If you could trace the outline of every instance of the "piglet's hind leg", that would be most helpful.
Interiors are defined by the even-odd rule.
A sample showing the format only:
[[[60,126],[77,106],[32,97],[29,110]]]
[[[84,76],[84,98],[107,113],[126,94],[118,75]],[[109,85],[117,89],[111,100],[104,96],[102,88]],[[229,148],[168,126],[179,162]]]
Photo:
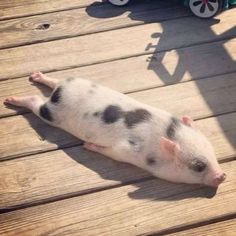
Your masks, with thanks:
[[[35,113],[39,112],[38,111],[38,107],[42,105],[44,103],[43,101],[39,96],[35,95],[36,96],[20,96],[22,97],[13,96],[6,98],[4,102],[5,104],[9,104],[21,107],[25,107],[26,108],[33,111]]]
[[[52,89],[54,89],[59,81],[56,79],[49,77],[44,74],[40,72],[35,72],[30,75],[29,80],[35,82],[43,84],[51,88]]]
[[[9,104],[21,107],[24,107],[30,110],[46,122],[51,124],[51,123],[53,120],[52,115],[50,111],[47,106],[47,103],[44,102],[40,96],[35,95],[33,96],[26,96],[18,97],[14,96],[6,98],[4,102],[5,104]]]

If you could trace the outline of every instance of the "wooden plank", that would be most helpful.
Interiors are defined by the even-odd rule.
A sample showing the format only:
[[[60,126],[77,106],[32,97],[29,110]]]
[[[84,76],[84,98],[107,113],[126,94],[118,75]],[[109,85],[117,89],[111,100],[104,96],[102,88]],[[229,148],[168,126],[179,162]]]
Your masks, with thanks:
[[[0,233],[3,235],[45,235],[49,234],[60,235],[58,234],[81,235],[137,235],[163,232],[168,229],[197,223],[231,214],[235,214],[236,210],[232,206],[236,205],[236,181],[235,162],[231,162],[221,165],[228,175],[227,181],[217,190],[217,194],[213,197],[212,190],[189,185],[172,184],[157,179],[138,183],[122,187],[60,201],[43,205],[7,213],[0,215],[1,226]]]
[[[10,209],[18,205],[26,205],[33,202],[44,201],[47,199],[54,199],[60,196],[70,196],[74,194],[83,194],[106,188],[136,181],[144,178],[150,176],[148,173],[140,169],[130,165],[114,161],[110,158],[106,158],[100,155],[86,151],[80,146],[31,156],[0,163],[0,181],[1,185],[0,196],[0,212],[5,209]]]
[[[7,48],[21,45],[53,40],[61,38],[72,37],[82,35],[130,26],[139,25],[149,22],[154,22],[186,16],[191,16],[190,12],[186,10],[183,6],[177,5],[175,1],[140,1],[135,4],[123,8],[115,7],[110,4],[104,4],[98,7],[91,7],[71,10],[35,16],[13,19],[12,20],[0,21],[0,48]],[[46,27],[43,26],[47,23]]]
[[[130,96],[140,101],[153,106],[156,107],[167,110],[178,116],[185,114],[189,115],[196,119],[203,118],[207,116],[220,114],[222,113],[231,112],[236,110],[236,97],[231,95],[235,94],[236,89],[235,72],[234,74],[215,77],[197,81],[197,85],[195,82],[189,82],[135,93],[130,94]],[[27,114],[24,116],[20,116],[5,118],[1,118],[0,128],[1,132],[0,139],[0,158],[4,159],[32,153],[55,149],[57,146],[62,147],[78,143],[77,139],[72,139],[56,129],[48,126],[41,121],[32,114]],[[229,126],[226,124],[221,124],[223,129]]]
[[[173,236],[193,236],[197,235],[212,236],[212,235],[217,236],[235,236],[236,228],[236,217],[235,219],[229,220],[224,221],[216,223],[203,226],[191,229],[184,231],[179,231],[181,232],[170,234]]]
[[[16,117],[12,117],[1,120],[1,131],[0,131],[2,143],[0,145],[0,159],[4,159],[8,156],[10,157],[20,156],[28,154],[32,154],[65,147],[72,146],[77,144],[81,144],[81,141],[69,134],[61,130],[48,125],[44,123],[40,120],[35,115],[31,114],[25,114],[27,115]]]
[[[71,77],[82,77],[87,78],[124,93],[128,93],[140,90],[191,80],[227,73],[234,71],[236,67],[235,62],[232,58],[236,58],[236,39],[226,41],[222,41],[209,44],[205,44],[171,51],[163,53],[155,54],[151,60],[149,55],[142,56],[121,60],[73,69],[49,73],[48,75],[59,79]],[[0,82],[0,103],[1,105],[6,97],[14,95],[21,95],[40,94],[39,89],[29,83],[27,78],[25,77],[20,79],[8,80]],[[10,110],[4,106],[0,106],[0,117],[16,114],[16,113],[21,114],[26,111],[23,109]],[[49,90],[43,86],[39,86],[40,90],[46,95],[49,95]],[[227,48],[227,52],[224,50],[223,45]],[[177,62],[181,57],[181,63]],[[175,70],[178,65],[179,69]]]
[[[236,9],[232,9],[219,16],[220,23],[213,25],[210,24],[211,21],[203,21],[195,17],[177,19],[172,21],[165,21],[161,23],[156,23],[138,26],[100,33],[96,33],[96,40],[94,34],[74,38],[66,39],[14,48],[1,50],[0,59],[0,80],[4,79],[25,76],[35,70],[40,70],[44,72],[54,71],[92,64],[134,56],[178,48],[185,47],[197,44],[233,37],[236,35],[235,28],[231,26],[236,18]]]
[[[197,119],[205,117],[217,115],[223,113],[236,111],[236,98],[232,95],[236,93],[236,80],[235,82],[236,73],[208,78],[170,86],[143,91],[129,94],[132,97],[139,101],[143,102],[152,106],[167,110],[174,114],[180,116],[184,114],[188,114]]]
[[[36,0],[38,1],[32,0],[5,0],[0,2],[0,19],[7,19],[15,17],[19,17],[32,15],[44,13],[49,12],[53,12],[68,9],[79,8],[88,6],[94,3],[95,1],[91,0],[77,0],[73,1],[67,0],[59,0],[55,1],[45,0]],[[98,4],[102,1],[96,0]]]
[[[0,209],[8,209],[18,205],[25,205],[36,202],[45,201],[48,199],[54,199],[60,196],[70,196],[76,194],[82,194],[97,190],[128,183],[150,176],[148,173],[129,165],[113,161],[100,155],[85,151],[80,147],[74,147],[61,150],[39,154],[18,159],[11,160],[4,162],[0,162],[0,184],[1,188],[0,195]],[[210,118],[197,121],[196,126],[206,134],[213,145],[218,159],[224,161],[229,160],[236,155],[235,147],[236,133],[235,127],[236,113],[214,118]],[[219,124],[224,128],[222,129]]]

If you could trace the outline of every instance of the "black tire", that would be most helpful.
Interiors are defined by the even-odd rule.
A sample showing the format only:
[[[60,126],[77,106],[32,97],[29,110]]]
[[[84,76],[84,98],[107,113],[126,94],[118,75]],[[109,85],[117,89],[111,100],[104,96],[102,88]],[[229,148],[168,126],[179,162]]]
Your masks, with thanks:
[[[189,0],[189,6],[192,13],[198,17],[203,18],[211,18],[218,14],[222,11],[223,7],[223,0]]]

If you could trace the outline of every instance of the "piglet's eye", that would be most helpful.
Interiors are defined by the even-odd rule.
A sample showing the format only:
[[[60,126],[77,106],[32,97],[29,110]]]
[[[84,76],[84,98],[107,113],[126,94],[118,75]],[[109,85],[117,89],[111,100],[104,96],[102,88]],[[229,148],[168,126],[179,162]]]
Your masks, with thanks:
[[[205,163],[202,161],[195,159],[197,160],[193,160],[191,163],[191,169],[192,169],[196,172],[200,172],[204,171],[206,167],[206,163]]]

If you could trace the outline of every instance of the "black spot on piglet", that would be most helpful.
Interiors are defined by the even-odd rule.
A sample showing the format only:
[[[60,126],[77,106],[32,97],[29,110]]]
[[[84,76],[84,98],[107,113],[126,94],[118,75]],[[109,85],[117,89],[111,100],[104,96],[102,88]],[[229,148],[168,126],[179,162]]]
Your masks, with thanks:
[[[51,100],[52,103],[59,103],[61,96],[61,87],[58,87],[51,96],[50,100]]]
[[[132,148],[135,152],[139,152],[142,151],[144,145],[144,141],[141,137],[135,136],[131,136],[128,140],[128,141]]]
[[[166,134],[168,138],[173,139],[175,138],[176,131],[180,125],[180,122],[177,118],[173,117],[172,117],[170,121],[170,123],[168,127],[167,126]]]
[[[45,104],[41,106],[39,111],[39,115],[46,120],[50,121],[54,121],[53,120],[51,113],[46,104]]]
[[[91,85],[92,88],[97,88],[99,86],[97,84],[93,83]]]
[[[68,82],[70,82],[75,80],[75,78],[74,77],[70,77],[65,80]]]
[[[152,166],[156,164],[156,159],[154,155],[153,154],[149,154],[148,156],[147,154],[146,161],[147,165]]]
[[[121,118],[123,114],[123,113],[120,107],[118,106],[113,105],[109,105],[109,106],[105,108],[104,113],[103,111],[102,119],[105,123],[110,124],[115,122]]]
[[[94,112],[93,115],[93,116],[98,117],[99,116],[101,112],[97,111],[98,112]]]
[[[138,123],[146,121],[150,119],[151,117],[151,113],[144,109],[135,109],[137,110],[127,112],[125,115],[125,123],[128,128],[132,128],[134,126]]]

